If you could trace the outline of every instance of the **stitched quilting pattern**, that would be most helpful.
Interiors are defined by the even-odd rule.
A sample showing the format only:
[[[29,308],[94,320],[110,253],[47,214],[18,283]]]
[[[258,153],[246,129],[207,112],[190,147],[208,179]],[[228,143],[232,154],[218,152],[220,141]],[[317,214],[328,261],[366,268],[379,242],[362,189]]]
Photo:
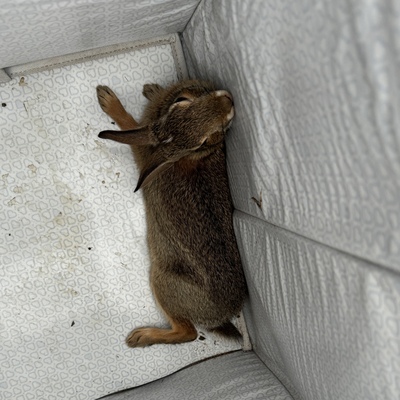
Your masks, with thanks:
[[[228,168],[235,208],[305,236],[400,271],[400,125],[397,111],[400,107],[400,58],[400,6],[397,2],[374,0],[369,2],[344,0],[314,4],[306,1],[214,1],[204,0],[184,32],[187,59],[192,75],[207,78],[232,91],[236,107],[236,116],[227,139]],[[263,201],[261,209],[255,200],[261,197]]]
[[[400,397],[400,369],[399,365],[400,309],[399,273],[400,269],[400,127],[399,121],[400,97],[400,8],[398,2],[381,0],[363,1],[350,0],[326,1],[255,0],[203,0],[183,33],[186,57],[191,75],[210,79],[233,93],[236,115],[227,138],[227,162],[233,199],[236,210],[235,225],[251,298],[246,314],[254,350],[286,386],[294,398],[303,400],[338,399],[391,399]]]
[[[172,0],[168,1],[150,0],[117,0],[106,2],[83,0],[62,1],[28,0],[8,1],[0,0],[0,68],[8,67],[16,65],[105,46],[170,34],[182,31],[200,0]]]
[[[190,367],[157,382],[121,393],[112,395],[109,400],[134,400],[138,399],[165,400],[264,400],[292,400],[292,398],[274,375],[265,366],[253,352],[243,352],[239,351],[211,359]]]
[[[288,232],[238,211],[235,216],[235,225],[250,292],[250,307],[245,311],[255,351],[296,399],[350,399],[359,400],[370,399],[391,400],[399,396],[400,363],[399,332],[400,322],[400,279],[397,274]]]

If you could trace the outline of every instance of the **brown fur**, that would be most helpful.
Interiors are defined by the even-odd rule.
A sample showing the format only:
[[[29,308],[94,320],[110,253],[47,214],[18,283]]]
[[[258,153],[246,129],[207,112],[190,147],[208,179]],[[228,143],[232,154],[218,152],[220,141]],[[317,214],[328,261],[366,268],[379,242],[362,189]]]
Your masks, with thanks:
[[[149,328],[139,328],[131,332],[127,338],[127,344],[132,347],[144,346],[156,343],[179,343],[196,339],[195,325],[200,325],[223,332],[232,317],[240,311],[246,292],[245,280],[235,239],[232,222],[232,207],[226,171],[223,139],[233,114],[233,101],[227,92],[215,92],[211,84],[192,80],[182,82],[165,89],[158,85],[144,85],[143,94],[150,101],[139,124],[127,113],[115,94],[108,87],[98,86],[97,93],[101,107],[125,132],[106,131],[101,133],[100,137],[130,144],[141,174],[136,191],[142,186],[146,208],[148,244],[151,262],[150,275],[151,288],[158,304],[166,315],[171,325],[171,329]]]

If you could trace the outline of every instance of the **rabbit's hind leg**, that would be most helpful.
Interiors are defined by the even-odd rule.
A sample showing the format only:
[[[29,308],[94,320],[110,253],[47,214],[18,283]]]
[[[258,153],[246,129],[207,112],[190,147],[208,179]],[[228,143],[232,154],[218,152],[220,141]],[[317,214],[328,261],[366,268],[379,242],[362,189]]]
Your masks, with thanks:
[[[168,317],[169,321],[171,325],[171,329],[151,328],[139,328],[132,331],[126,339],[126,344],[130,347],[144,347],[149,345],[162,343],[167,344],[174,344],[192,341],[196,339],[197,335],[196,329],[192,323],[186,320],[178,321]]]
[[[121,130],[127,130],[134,129],[139,126],[135,119],[125,109],[118,98],[112,90],[109,87],[100,85],[96,87],[98,101],[103,111],[113,119],[117,124]]]

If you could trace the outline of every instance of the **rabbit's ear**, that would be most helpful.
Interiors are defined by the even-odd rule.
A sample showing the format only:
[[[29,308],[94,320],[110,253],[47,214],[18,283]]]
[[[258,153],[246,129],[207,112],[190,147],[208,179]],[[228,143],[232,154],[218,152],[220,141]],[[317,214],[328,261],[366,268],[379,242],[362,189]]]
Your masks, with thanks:
[[[164,171],[173,166],[173,162],[167,160],[163,157],[156,154],[147,160],[147,162],[141,173],[136,187],[134,192],[138,191],[140,188],[145,186],[149,183],[160,173]]]
[[[122,143],[133,145],[157,145],[158,141],[152,132],[150,128],[146,126],[147,127],[139,127],[131,130],[119,131],[115,131],[109,130],[100,132],[98,136],[100,138],[113,140]]]
[[[151,101],[152,100],[162,92],[165,90],[159,85],[157,84],[145,84],[143,87],[143,94],[147,99]]]
[[[136,187],[135,192],[152,181],[157,175],[173,166],[175,162],[179,161],[182,158],[192,153],[192,150],[187,150],[181,151],[176,155],[168,158],[162,153],[162,149],[158,147],[151,156],[146,159],[146,164],[143,168],[141,173]]]

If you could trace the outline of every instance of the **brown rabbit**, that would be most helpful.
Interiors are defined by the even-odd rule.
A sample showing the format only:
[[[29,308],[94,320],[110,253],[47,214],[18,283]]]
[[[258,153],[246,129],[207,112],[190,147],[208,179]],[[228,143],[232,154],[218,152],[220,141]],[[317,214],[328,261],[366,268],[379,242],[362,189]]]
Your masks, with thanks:
[[[139,124],[127,113],[115,94],[106,86],[97,86],[97,95],[101,107],[118,125],[124,131],[104,131],[99,134],[100,138],[110,139],[131,145],[140,173],[136,190],[142,187],[146,208],[148,244],[151,264],[150,271],[151,288],[157,302],[168,318],[171,328],[165,329],[144,327],[133,330],[126,339],[128,346],[137,347],[160,343],[179,343],[193,340],[198,336],[194,324],[219,331],[229,330],[231,318],[241,310],[247,288],[232,225],[232,207],[226,170],[224,148],[224,135],[232,120],[234,112],[232,97],[228,92],[214,89],[209,83],[192,80],[179,83],[165,89],[156,84],[144,85],[143,95],[150,101]]]

